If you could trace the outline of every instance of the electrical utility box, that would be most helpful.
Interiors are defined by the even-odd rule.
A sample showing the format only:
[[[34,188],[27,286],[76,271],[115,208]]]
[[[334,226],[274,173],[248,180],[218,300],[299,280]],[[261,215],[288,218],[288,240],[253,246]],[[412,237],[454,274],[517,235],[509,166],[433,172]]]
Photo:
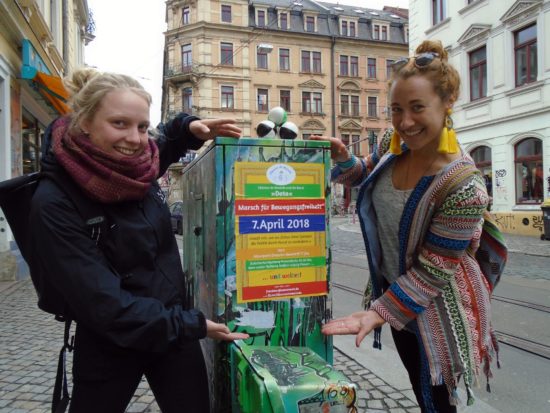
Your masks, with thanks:
[[[328,142],[314,141],[216,138],[183,172],[183,237],[182,260],[188,292],[195,307],[201,310],[207,318],[226,324],[230,330],[249,333],[250,338],[233,344],[221,343],[208,339],[202,341],[209,376],[212,412],[259,412],[290,413],[355,411],[356,386],[331,367],[333,360],[332,339],[321,334],[321,325],[331,318],[329,205],[330,187],[330,151]]]

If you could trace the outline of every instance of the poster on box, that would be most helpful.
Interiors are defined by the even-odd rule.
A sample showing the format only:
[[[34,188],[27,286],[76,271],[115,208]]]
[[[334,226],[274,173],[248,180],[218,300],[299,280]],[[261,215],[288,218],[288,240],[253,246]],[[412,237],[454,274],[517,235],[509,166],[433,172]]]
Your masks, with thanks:
[[[273,299],[323,295],[327,294],[326,254],[326,233],[324,175],[324,166],[319,164],[249,162],[236,162],[234,171],[235,193],[235,215],[237,302],[249,302]]]

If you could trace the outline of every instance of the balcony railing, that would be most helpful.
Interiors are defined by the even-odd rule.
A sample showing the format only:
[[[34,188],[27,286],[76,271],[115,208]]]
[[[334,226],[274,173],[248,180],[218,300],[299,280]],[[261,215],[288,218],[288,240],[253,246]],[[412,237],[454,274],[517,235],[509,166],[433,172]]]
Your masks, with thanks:
[[[172,65],[167,68],[165,73],[165,77],[175,81],[181,81],[190,80],[192,76],[197,76],[198,74],[197,65],[183,65]]]

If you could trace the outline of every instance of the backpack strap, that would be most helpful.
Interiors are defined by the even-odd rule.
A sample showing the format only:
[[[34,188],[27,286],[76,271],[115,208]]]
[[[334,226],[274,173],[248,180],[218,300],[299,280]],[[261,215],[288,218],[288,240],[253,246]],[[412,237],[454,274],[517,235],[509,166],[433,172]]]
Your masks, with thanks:
[[[64,413],[68,406],[70,399],[67,380],[66,364],[67,352],[73,351],[74,336],[70,337],[70,329],[72,320],[70,319],[65,320],[64,339],[64,343],[59,354],[58,365],[52,400],[52,413]]]
[[[101,205],[87,198],[82,191],[69,176],[62,172],[57,173],[49,172],[44,172],[43,176],[54,181],[57,185],[70,199],[85,223],[91,237],[99,247],[99,241],[102,233],[106,233],[105,228],[107,224],[103,209]],[[73,350],[74,336],[70,336],[70,329],[72,321],[70,317],[66,315],[56,315],[56,320],[65,322],[64,337],[63,345],[59,353],[58,365],[52,400],[52,413],[64,413],[68,406],[70,399],[68,388],[66,365],[67,354]],[[114,272],[114,268],[110,265],[111,268]]]

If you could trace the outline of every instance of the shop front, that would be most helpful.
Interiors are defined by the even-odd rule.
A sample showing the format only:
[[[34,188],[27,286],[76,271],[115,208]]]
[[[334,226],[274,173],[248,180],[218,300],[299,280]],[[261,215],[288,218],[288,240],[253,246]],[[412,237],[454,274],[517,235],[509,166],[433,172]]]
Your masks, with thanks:
[[[21,45],[22,55],[13,62],[2,60],[0,66],[0,99],[3,105],[0,114],[0,126],[3,132],[0,137],[2,167],[0,171],[0,180],[8,179],[39,170],[41,148],[43,144],[43,136],[48,124],[57,117],[69,112],[65,101],[68,97],[60,77],[52,75],[47,65],[29,39],[23,39]],[[0,213],[0,281],[17,280],[28,276],[28,268],[20,255],[3,214]],[[20,67],[20,73],[13,73],[12,67]]]

